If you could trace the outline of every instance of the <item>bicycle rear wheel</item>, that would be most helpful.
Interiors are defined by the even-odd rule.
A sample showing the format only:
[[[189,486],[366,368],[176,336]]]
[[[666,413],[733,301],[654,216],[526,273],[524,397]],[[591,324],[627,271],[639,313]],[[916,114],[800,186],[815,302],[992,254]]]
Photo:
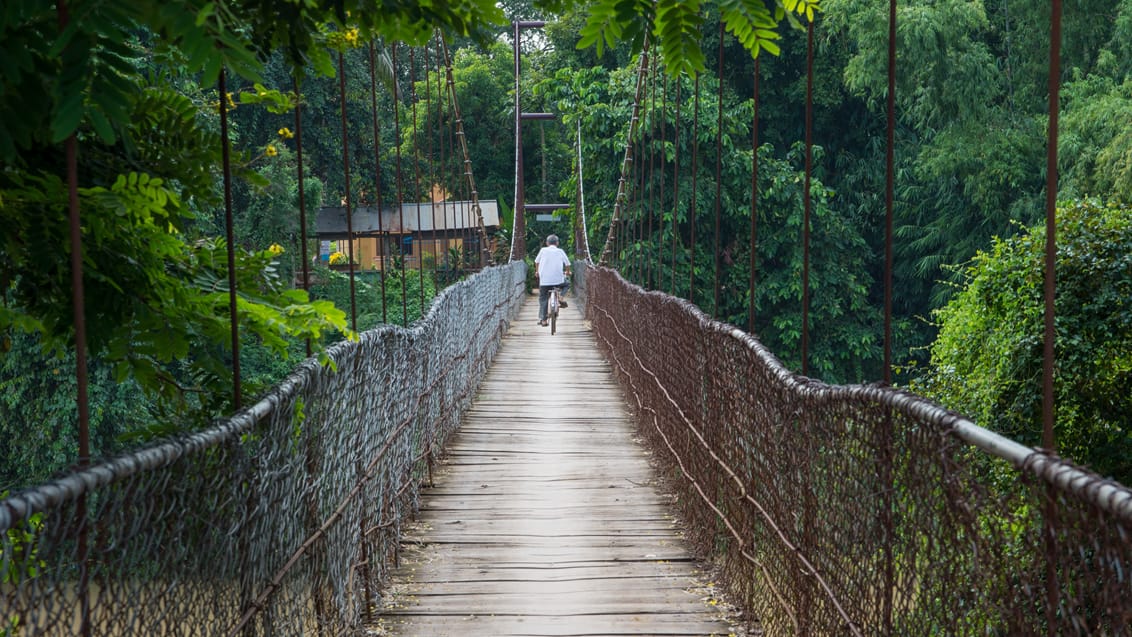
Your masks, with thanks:
[[[549,301],[549,312],[548,312],[550,321],[551,335],[556,334],[556,325],[559,308],[558,292],[556,289],[552,289]]]

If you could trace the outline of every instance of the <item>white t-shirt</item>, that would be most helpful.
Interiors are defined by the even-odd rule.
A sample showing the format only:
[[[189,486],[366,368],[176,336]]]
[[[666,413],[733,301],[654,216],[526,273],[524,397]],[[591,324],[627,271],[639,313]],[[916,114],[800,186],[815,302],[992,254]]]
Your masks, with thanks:
[[[566,253],[557,246],[546,246],[541,248],[535,260],[539,277],[539,286],[562,285],[565,281],[565,268],[570,267],[570,260]]]

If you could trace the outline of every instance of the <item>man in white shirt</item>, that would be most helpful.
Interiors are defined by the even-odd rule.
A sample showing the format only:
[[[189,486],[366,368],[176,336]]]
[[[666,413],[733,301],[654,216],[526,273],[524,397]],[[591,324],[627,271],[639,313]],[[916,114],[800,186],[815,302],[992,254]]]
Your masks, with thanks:
[[[542,326],[548,325],[547,318],[548,310],[549,292],[552,287],[566,287],[567,280],[570,275],[571,262],[565,252],[558,247],[559,241],[558,235],[550,234],[546,240],[546,246],[541,248],[535,259],[535,275],[539,285],[539,321]],[[560,295],[560,307],[567,307],[566,301],[562,300]]]

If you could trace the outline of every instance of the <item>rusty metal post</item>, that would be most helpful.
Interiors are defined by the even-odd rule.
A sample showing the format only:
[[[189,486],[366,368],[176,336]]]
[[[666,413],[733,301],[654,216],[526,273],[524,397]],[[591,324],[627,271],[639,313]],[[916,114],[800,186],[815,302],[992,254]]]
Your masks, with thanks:
[[[1058,190],[1058,136],[1060,80],[1060,65],[1062,0],[1051,0],[1051,15],[1049,78],[1046,195],[1046,231],[1043,286],[1044,290],[1043,395],[1043,447],[1056,454],[1057,445],[1054,431],[1056,411],[1054,385],[1056,329],[1055,322],[1056,275],[1056,209]],[[1056,522],[1055,492],[1051,486],[1047,490],[1043,529],[1046,558],[1046,600],[1047,634],[1051,636],[1055,634],[1054,620],[1057,612],[1058,593],[1055,532]]]
[[[700,90],[701,78],[698,72],[694,79],[693,114],[692,130],[691,193],[689,211],[690,238],[689,243],[689,283],[688,300],[694,305],[696,304],[695,295],[696,284],[695,279],[696,257],[696,219],[698,211],[698,155],[699,145],[698,138],[699,122]]]
[[[340,106],[342,133],[342,143],[347,233],[347,248],[349,279],[351,322],[352,330],[357,331],[356,291],[355,278],[352,214],[351,179],[349,157],[349,140],[346,107],[346,99],[344,54],[339,50],[338,62],[339,70]]]
[[[806,89],[805,112],[805,165],[804,188],[803,238],[802,309],[801,342],[801,375],[808,375],[809,315],[810,234],[812,162],[813,81],[814,33],[812,20],[807,27]]]
[[[302,288],[309,293],[310,289],[310,266],[308,252],[307,218],[306,213],[303,158],[301,106],[302,99],[299,80],[297,73],[292,77],[296,102],[294,119],[295,123],[295,138],[297,165],[297,178],[298,202],[300,221],[300,256],[302,264]],[[309,358],[313,354],[311,339],[306,338],[306,354]]]
[[[718,68],[717,106],[716,165],[715,180],[716,184],[714,216],[715,226],[713,254],[714,275],[712,316],[719,318],[720,314],[720,299],[721,291],[720,284],[721,218],[722,148],[723,126],[722,114],[723,90],[723,52],[724,24],[721,19],[719,27]]]
[[[235,270],[235,245],[231,185],[230,142],[227,109],[226,70],[221,69],[218,81],[222,145],[223,183],[228,274],[233,380],[233,410],[238,411],[241,407],[241,378],[238,316],[237,315],[237,290]]]
[[[394,86],[393,97],[394,105],[394,142],[396,162],[397,200],[399,225],[399,231],[404,233],[404,202],[400,136],[400,92],[398,86],[398,73],[396,44],[394,43],[391,56]],[[399,238],[397,251],[400,256],[399,263],[399,273],[401,281],[401,291],[403,326],[408,328],[407,309],[407,288],[406,284],[403,242],[403,238]]]
[[[892,327],[894,248],[894,193],[895,171],[894,165],[895,149],[896,0],[889,0],[887,77],[888,85],[886,100],[886,177],[885,199],[886,205],[885,230],[884,303],[884,349],[883,382],[887,387],[892,381]],[[893,612],[895,588],[894,555],[895,532],[893,515],[894,469],[895,458],[892,410],[886,409],[881,440],[882,460],[882,484],[885,490],[882,500],[881,523],[885,533],[884,548],[884,598],[882,604],[882,625],[886,635],[893,635]]]
[[[386,237],[383,226],[383,202],[381,182],[382,180],[380,150],[381,136],[376,95],[376,52],[374,43],[370,40],[368,48],[371,96],[372,125],[374,133],[375,183],[375,199],[378,211],[377,218],[378,223],[377,256],[380,267],[380,290],[382,314],[382,323],[388,323],[386,284],[387,270],[385,260],[385,247]]]
[[[752,146],[752,169],[750,211],[749,247],[750,251],[749,260],[748,334],[755,334],[755,308],[757,253],[757,227],[758,207],[757,203],[758,187],[758,159],[759,137],[758,115],[759,111],[759,78],[760,62],[757,56],[754,61],[753,82]]]

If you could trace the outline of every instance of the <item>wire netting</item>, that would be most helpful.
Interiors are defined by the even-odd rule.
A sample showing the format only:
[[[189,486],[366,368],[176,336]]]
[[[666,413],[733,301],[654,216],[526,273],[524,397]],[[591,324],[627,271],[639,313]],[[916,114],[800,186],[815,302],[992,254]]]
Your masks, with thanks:
[[[638,416],[641,430],[676,488],[688,537],[700,553],[717,561],[747,616],[770,635],[986,635],[990,634],[1115,635],[1132,633],[1132,491],[1046,453],[1017,445],[915,395],[879,385],[833,386],[791,373],[751,335],[713,320],[686,301],[629,284],[611,269],[578,266],[589,320]]]
[[[328,350],[332,368],[308,360],[260,402],[203,432],[162,442],[93,465],[0,501],[0,635],[336,635],[360,627],[380,595],[379,584],[397,555],[400,524],[416,510],[418,489],[473,396],[523,298],[524,263],[490,268],[448,288],[436,298],[427,317],[408,330],[389,325],[363,333],[357,342],[341,342]]]

